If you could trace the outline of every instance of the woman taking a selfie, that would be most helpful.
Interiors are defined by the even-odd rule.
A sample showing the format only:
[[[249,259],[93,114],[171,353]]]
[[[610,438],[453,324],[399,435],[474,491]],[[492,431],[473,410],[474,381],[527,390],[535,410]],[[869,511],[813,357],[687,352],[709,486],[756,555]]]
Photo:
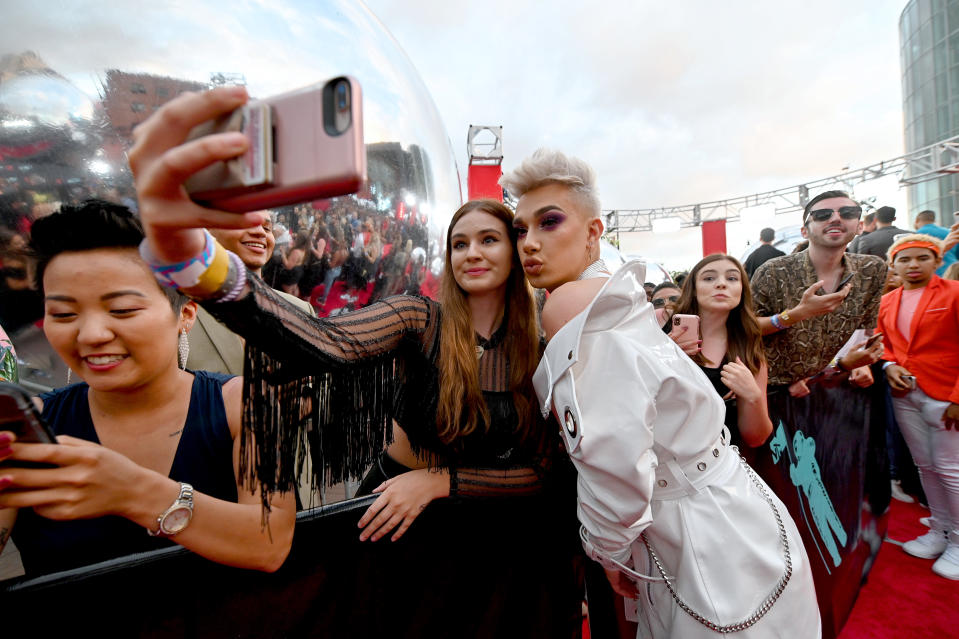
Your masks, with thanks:
[[[748,280],[740,262],[729,255],[716,254],[705,257],[693,267],[684,283],[683,291],[675,306],[675,313],[699,316],[701,347],[691,357],[707,377],[716,391],[726,402],[725,424],[729,428],[732,444],[753,448],[761,446],[773,431],[766,400],[768,372],[759,324],[752,310],[752,300]],[[675,330],[670,335],[679,345],[685,338]]]
[[[819,638],[821,631],[811,570],[798,532],[784,505],[735,453],[723,424],[725,406],[697,365],[660,330],[643,288],[645,269],[641,262],[628,263],[611,276],[599,256],[599,240],[603,231],[594,173],[586,163],[556,151],[539,150],[499,182],[518,200],[514,225],[518,233],[517,247],[531,285],[552,291],[543,311],[543,327],[550,342],[533,379],[542,410],[551,410],[559,419],[566,449],[577,469],[581,535],[586,553],[602,564],[615,591],[638,600],[639,637],[714,637],[718,631],[744,637]]]
[[[45,298],[44,333],[56,352],[83,381],[42,395],[42,415],[59,437],[59,444],[13,443],[6,452],[6,461],[50,463],[57,468],[0,467],[0,530],[11,530],[28,576],[58,571],[178,543],[211,560],[238,567],[274,571],[285,561],[292,541],[295,507],[292,493],[278,493],[271,502],[270,528],[262,527],[260,496],[242,487],[238,474],[242,380],[218,374],[183,370],[177,363],[187,361],[182,345],[196,317],[196,305],[176,293],[160,287],[136,249],[143,237],[138,221],[126,207],[93,200],[35,221],[31,244],[37,258],[37,283]],[[1,433],[0,442],[12,440],[12,433]]]
[[[130,153],[147,239],[144,249],[161,272],[164,264],[193,263],[206,254],[231,263],[226,279],[185,286],[184,292],[206,300],[203,307],[247,339],[249,394],[244,416],[260,452],[254,472],[272,490],[290,488],[295,480],[293,452],[307,425],[322,439],[322,457],[313,462],[334,483],[376,465],[367,483],[378,495],[358,523],[360,540],[388,538],[398,544],[357,548],[358,559],[377,568],[363,571],[357,597],[376,596],[375,610],[345,611],[353,628],[402,635],[415,629],[419,636],[449,635],[451,623],[466,629],[457,636],[509,634],[549,637],[567,635],[581,619],[569,545],[548,535],[563,526],[548,487],[556,447],[534,405],[530,378],[540,351],[531,293],[512,248],[512,213],[496,201],[470,201],[454,214],[448,233],[440,304],[417,295],[392,297],[334,318],[315,319],[293,310],[257,279],[239,271],[201,229],[210,226],[237,227],[256,223],[256,214],[233,214],[202,208],[186,196],[181,182],[198,168],[243,151],[231,133],[184,143],[191,126],[241,105],[247,97],[241,89],[223,89],[174,99],[137,129],[137,141]],[[398,426],[395,441],[379,456],[394,419]],[[299,409],[308,398],[311,410],[307,420],[300,419]],[[430,556],[412,553],[428,547]]]

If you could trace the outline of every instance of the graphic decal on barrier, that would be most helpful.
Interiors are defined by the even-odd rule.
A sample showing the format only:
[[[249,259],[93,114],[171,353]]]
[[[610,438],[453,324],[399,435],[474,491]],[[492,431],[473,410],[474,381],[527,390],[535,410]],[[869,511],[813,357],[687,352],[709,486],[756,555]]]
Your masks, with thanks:
[[[823,483],[818,461],[815,457],[816,443],[812,437],[806,437],[799,429],[795,432],[791,451],[789,446],[784,425],[781,419],[770,445],[774,461],[778,464],[783,452],[787,452],[789,467],[789,475],[792,482],[805,497],[805,503],[802,512],[806,525],[809,526],[809,519],[806,515],[807,506],[814,524],[832,560],[833,566],[838,567],[842,561],[839,550],[847,544],[847,535],[830,497]]]

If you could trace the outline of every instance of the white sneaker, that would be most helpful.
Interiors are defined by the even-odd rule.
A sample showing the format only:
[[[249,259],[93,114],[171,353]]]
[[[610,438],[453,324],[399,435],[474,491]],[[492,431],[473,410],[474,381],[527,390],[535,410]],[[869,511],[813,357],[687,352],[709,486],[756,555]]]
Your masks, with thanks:
[[[901,484],[899,480],[891,480],[891,497],[903,503],[914,503],[915,499],[904,491],[901,487]]]
[[[945,578],[955,580],[959,580],[959,544],[955,543],[950,542],[944,551],[932,566],[933,572]]]
[[[903,550],[913,556],[926,559],[934,559],[943,554],[947,547],[947,537],[945,531],[930,529],[927,533],[917,538],[903,544]]]

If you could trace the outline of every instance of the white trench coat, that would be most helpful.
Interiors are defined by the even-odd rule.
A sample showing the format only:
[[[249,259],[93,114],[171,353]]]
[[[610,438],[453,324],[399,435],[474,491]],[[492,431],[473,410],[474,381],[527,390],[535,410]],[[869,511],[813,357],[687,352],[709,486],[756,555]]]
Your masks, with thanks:
[[[725,405],[699,367],[661,330],[643,289],[645,265],[631,261],[610,278],[592,303],[553,336],[533,380],[543,413],[556,412],[566,447],[578,472],[578,513],[585,550],[595,561],[631,574],[641,588],[638,603],[639,637],[711,638],[721,632],[707,625],[721,626],[735,637],[801,639],[821,637],[821,627],[810,565],[797,529],[784,505],[728,444],[724,423]],[[671,593],[663,576],[670,577]]]

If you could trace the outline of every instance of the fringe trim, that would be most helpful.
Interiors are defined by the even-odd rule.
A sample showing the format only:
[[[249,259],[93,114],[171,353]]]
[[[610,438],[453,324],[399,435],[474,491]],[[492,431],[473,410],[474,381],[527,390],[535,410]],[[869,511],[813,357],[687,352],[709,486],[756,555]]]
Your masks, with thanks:
[[[303,472],[308,450],[312,461],[311,488],[359,478],[392,440],[392,416],[401,370],[395,354],[352,363],[342,370],[330,370],[311,374],[304,370],[302,362],[285,362],[277,360],[248,342],[245,351],[242,431],[239,470],[245,488],[252,489],[258,480],[264,511],[264,518],[268,517],[270,496],[275,493],[296,490]]]

